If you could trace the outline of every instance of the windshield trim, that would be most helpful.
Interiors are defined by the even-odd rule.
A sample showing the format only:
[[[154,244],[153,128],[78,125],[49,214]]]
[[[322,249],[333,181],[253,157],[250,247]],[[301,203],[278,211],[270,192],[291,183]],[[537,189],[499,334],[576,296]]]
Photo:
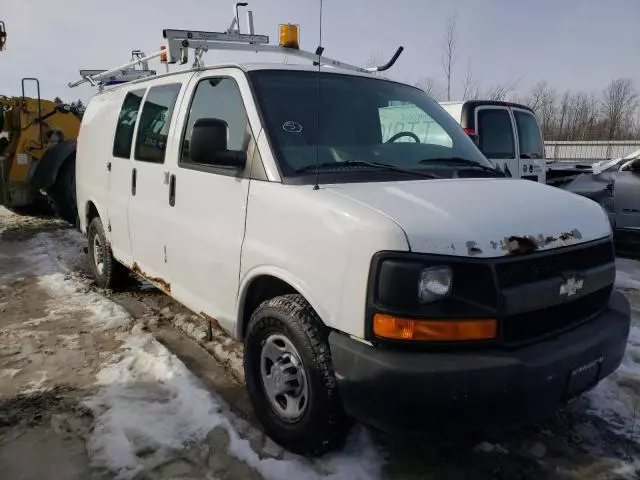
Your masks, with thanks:
[[[391,181],[427,181],[432,179],[426,177],[422,179],[398,171],[386,170],[373,170],[330,172],[326,171],[314,172],[307,174],[289,174],[284,172],[279,158],[283,158],[283,153],[277,141],[273,139],[272,133],[265,115],[266,108],[264,101],[258,93],[256,78],[263,72],[293,72],[301,74],[316,73],[308,70],[285,70],[278,68],[267,68],[256,70],[246,71],[247,82],[253,98],[263,134],[272,153],[273,159],[282,184],[301,185],[312,185],[318,183],[318,178],[322,179],[322,184],[340,183],[382,182]],[[337,75],[345,77],[351,77],[394,84],[416,91],[432,100],[436,108],[449,115],[434,99],[418,87],[395,80],[340,71],[332,71],[322,70],[320,75]],[[415,168],[416,172],[430,173],[428,168]],[[485,158],[488,166],[493,164],[479,151],[480,155]]]
[[[451,180],[451,177],[433,178],[426,177],[433,170],[425,168],[415,169],[416,175],[412,175],[398,171],[377,169],[368,170],[363,168],[362,170],[322,171],[318,171],[318,183],[323,185],[336,184],[367,183],[399,182],[401,181],[426,182],[442,180]],[[287,185],[316,185],[316,172],[312,172],[291,176],[283,176],[280,183]],[[425,176],[417,176],[421,171]]]

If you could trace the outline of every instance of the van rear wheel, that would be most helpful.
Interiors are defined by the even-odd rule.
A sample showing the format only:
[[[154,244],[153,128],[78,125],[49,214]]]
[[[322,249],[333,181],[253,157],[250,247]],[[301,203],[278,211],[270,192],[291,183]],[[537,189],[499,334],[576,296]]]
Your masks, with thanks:
[[[88,250],[90,265],[93,274],[97,285],[102,288],[116,288],[124,284],[128,275],[127,269],[114,258],[111,249],[110,245],[107,240],[102,223],[99,217],[95,217],[90,223],[88,230],[88,240],[89,246]]]
[[[293,294],[278,297],[265,301],[252,315],[245,338],[244,365],[247,387],[256,415],[270,437],[289,451],[304,455],[319,455],[336,448],[342,444],[352,424],[345,414],[338,396],[335,377],[328,342],[328,332],[312,308],[301,295]]]

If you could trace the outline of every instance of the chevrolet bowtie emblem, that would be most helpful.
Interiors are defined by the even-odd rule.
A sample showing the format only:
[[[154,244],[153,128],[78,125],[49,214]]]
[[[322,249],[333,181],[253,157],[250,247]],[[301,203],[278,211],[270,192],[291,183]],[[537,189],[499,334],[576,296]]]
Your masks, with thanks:
[[[566,280],[566,282],[560,285],[559,292],[559,296],[565,295],[568,297],[575,295],[578,291],[582,289],[584,285],[584,280],[580,279],[578,281],[575,277],[571,277]]]

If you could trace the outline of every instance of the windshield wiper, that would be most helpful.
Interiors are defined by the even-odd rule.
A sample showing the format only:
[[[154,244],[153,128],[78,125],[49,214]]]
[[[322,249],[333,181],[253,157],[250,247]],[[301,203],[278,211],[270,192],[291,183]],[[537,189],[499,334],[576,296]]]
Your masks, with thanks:
[[[441,176],[427,172],[401,168],[391,164],[364,161],[362,160],[348,160],[350,161],[336,162],[324,162],[317,164],[311,164],[295,170],[295,173],[304,173],[323,170],[338,169],[346,167],[362,166],[363,167],[372,167],[392,171],[433,179],[442,178]]]
[[[520,156],[520,158],[525,159],[540,159],[541,157],[541,155],[537,153],[521,153]]]
[[[483,165],[471,160],[460,157],[440,157],[436,158],[424,159],[417,163],[424,164],[428,164],[433,163],[438,164],[453,165],[462,167],[467,168],[473,168],[478,169],[496,174],[500,176],[506,176],[504,173],[496,168]]]

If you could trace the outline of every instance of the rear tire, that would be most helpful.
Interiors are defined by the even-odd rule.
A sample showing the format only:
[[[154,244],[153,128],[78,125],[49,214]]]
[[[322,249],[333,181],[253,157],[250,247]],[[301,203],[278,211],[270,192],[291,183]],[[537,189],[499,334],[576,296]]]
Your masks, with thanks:
[[[51,198],[54,211],[56,215],[74,226],[78,227],[78,215],[76,201],[75,178],[75,155],[64,162],[58,173],[55,183],[50,189],[48,193]]]
[[[88,229],[88,240],[89,244],[88,253],[91,269],[97,285],[102,288],[108,288],[112,289],[120,287],[124,285],[128,277],[128,270],[113,257],[110,245],[107,240],[102,223],[99,217],[95,217],[91,222]]]
[[[250,398],[256,414],[269,437],[289,451],[303,455],[320,455],[338,447],[344,442],[352,423],[345,413],[339,398],[328,342],[328,331],[312,308],[301,295],[292,294],[278,297],[266,301],[255,310],[249,323],[245,340],[244,357],[245,376]]]

